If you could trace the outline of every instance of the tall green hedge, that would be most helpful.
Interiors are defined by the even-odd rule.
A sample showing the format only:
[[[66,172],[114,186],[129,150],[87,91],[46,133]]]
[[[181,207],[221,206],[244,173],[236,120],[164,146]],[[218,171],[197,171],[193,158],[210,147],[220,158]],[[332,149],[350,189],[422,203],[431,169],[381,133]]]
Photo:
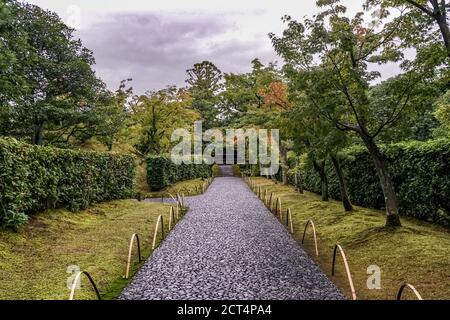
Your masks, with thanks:
[[[409,142],[383,146],[382,150],[389,162],[396,192],[398,197],[400,214],[434,222],[441,225],[450,226],[450,140],[436,140],[425,142]],[[369,155],[363,148],[354,148],[345,154],[342,165],[352,202],[358,205],[380,209],[384,207],[384,200],[383,195],[375,168]],[[320,177],[309,164],[303,172],[305,188],[313,192],[320,193]],[[331,198],[340,199],[340,194],[338,180],[330,163],[327,167],[329,181],[329,190]]]
[[[75,211],[85,208],[92,203],[114,199],[127,198],[133,195],[134,189],[135,161],[134,156],[84,151],[78,151],[38,146],[32,146],[9,138],[0,140],[0,224],[15,228],[25,223],[28,215],[50,208],[62,207]]]
[[[197,178],[206,178],[212,176],[211,165],[203,164],[185,164],[177,165],[172,162],[170,155],[151,155],[147,157],[147,178],[148,184],[152,190],[160,190],[177,182]]]

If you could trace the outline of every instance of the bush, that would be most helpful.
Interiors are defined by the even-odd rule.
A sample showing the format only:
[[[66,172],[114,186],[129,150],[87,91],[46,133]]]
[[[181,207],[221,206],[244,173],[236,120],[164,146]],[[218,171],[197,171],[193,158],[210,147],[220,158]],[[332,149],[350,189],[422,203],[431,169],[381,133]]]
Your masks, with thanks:
[[[211,177],[212,174],[211,165],[203,164],[185,164],[177,165],[173,163],[169,155],[151,155],[147,157],[147,179],[149,187],[154,191],[158,191],[179,181],[181,181],[198,178],[206,178]]]
[[[220,167],[216,164],[215,163],[212,167],[212,175],[213,177],[217,177],[221,176],[221,171]]]
[[[83,151],[78,151],[38,146],[32,146],[9,138],[0,140],[0,224],[17,229],[26,222],[29,215],[51,208],[63,207],[75,212],[86,207],[92,203],[108,200],[128,198],[133,195],[135,167],[135,160],[133,156]]]
[[[392,176],[398,198],[400,215],[409,216],[443,225],[450,226],[450,140],[436,140],[427,142],[411,142],[382,146],[382,150],[389,162]],[[384,208],[384,199],[377,174],[369,154],[362,148],[353,148],[346,153],[342,162],[342,166],[348,186],[349,192],[352,202],[358,205],[380,209]],[[320,193],[320,177],[309,164],[303,172],[305,188],[313,192]],[[328,164],[327,169],[329,180],[329,190],[331,198],[340,199],[340,193],[338,181],[331,164]]]
[[[237,177],[241,177],[242,174],[241,173],[240,166],[238,165],[233,165],[232,168],[233,171],[233,175]]]

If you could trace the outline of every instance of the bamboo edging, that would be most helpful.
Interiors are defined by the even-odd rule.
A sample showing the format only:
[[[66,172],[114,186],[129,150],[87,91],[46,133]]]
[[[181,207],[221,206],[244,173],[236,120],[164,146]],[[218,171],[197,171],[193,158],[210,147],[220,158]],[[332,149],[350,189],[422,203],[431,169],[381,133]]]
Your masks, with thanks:
[[[403,292],[405,288],[409,288],[415,294],[418,299],[419,300],[423,300],[423,299],[420,294],[416,289],[415,287],[408,283],[404,283],[400,288],[397,294],[397,300],[401,300],[401,297]]]
[[[344,252],[341,246],[337,244],[336,244],[334,249],[332,265],[332,276],[336,275],[335,274],[335,264],[337,249],[339,249],[339,251],[343,259],[344,264],[349,283],[352,295],[352,299],[355,300],[357,299],[355,289],[354,287],[352,278],[347,260]]]
[[[267,207],[268,207],[269,211],[273,210],[272,209],[273,193],[272,191],[270,194],[270,195]]]
[[[275,209],[274,214],[280,218],[281,220],[282,218],[282,212],[281,199],[278,197],[275,204]]]
[[[315,226],[312,220],[308,220],[305,225],[304,231],[301,244],[304,244],[305,237],[308,225],[311,225],[313,230],[313,235],[315,246],[316,257],[317,256],[319,256],[318,247],[317,241],[316,230]]]
[[[157,223],[155,227],[154,238],[153,236],[152,250],[154,250],[156,245],[156,239],[158,231],[158,228],[161,223],[161,227],[162,239],[164,239],[164,233],[163,218],[161,214],[158,218]]]
[[[179,220],[180,214],[180,207],[181,209],[180,204],[177,200],[176,205],[176,219]]]
[[[292,217],[292,213],[290,208],[287,208],[286,211],[286,226],[289,227],[290,225],[290,230],[291,234],[294,234],[293,225]]]
[[[138,255],[139,263],[143,262],[142,261],[140,243],[139,238],[137,234],[133,234],[130,241],[128,256],[127,263],[126,271],[125,275],[125,279],[128,279],[129,275],[130,268],[131,262],[132,253],[133,245],[134,241],[132,240],[136,239],[138,250]]]
[[[80,271],[76,276],[72,285],[71,290],[69,297],[69,300],[74,300],[75,292],[75,290],[77,286],[78,281],[79,281],[82,274],[86,275],[86,276],[94,289],[95,292],[98,300],[101,300],[101,297],[97,287],[94,282],[93,279],[88,272],[84,271]]]
[[[169,232],[172,228],[172,223],[176,222],[175,221],[174,209],[171,205],[169,212],[169,224],[168,226]]]
[[[173,199],[171,200],[176,201],[175,197],[170,193],[166,193]]]

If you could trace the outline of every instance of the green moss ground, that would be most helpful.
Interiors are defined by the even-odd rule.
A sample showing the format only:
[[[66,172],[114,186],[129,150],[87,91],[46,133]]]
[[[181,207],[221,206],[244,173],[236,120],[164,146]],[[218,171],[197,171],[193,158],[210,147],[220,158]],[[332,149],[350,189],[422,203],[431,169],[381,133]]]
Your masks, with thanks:
[[[319,252],[319,258],[315,257],[312,234],[311,229],[308,232],[304,247],[309,254],[329,277],[350,297],[349,285],[344,270],[341,258],[337,258],[337,273],[335,277],[331,277],[331,269],[333,249],[336,244],[340,244],[343,248],[347,257],[355,286],[358,299],[395,299],[398,290],[402,283],[407,282],[415,286],[424,299],[450,299],[450,230],[431,224],[413,219],[402,218],[403,227],[393,230],[385,229],[385,216],[383,211],[358,207],[354,213],[345,213],[341,203],[337,201],[322,202],[319,195],[307,192],[302,195],[295,191],[293,187],[275,183],[264,178],[255,178],[256,183],[281,198],[283,211],[288,207],[292,209],[294,230],[294,237],[300,244],[305,223],[309,219],[313,220],[317,229]],[[368,278],[367,269],[368,265],[378,265],[381,269],[381,290],[369,290],[366,283]],[[410,300],[416,298],[409,291],[405,291],[404,298]]]
[[[138,202],[133,200],[120,200],[96,205],[79,213],[72,213],[65,210],[54,210],[37,215],[21,232],[15,233],[5,230],[0,230],[0,299],[68,299],[69,291],[66,284],[69,275],[66,268],[70,265],[76,265],[89,272],[94,279],[104,299],[114,299],[128,282],[122,278],[125,273],[129,242],[133,233],[139,233],[144,261],[151,253],[151,243],[157,218],[162,213],[164,218],[166,233],[170,206],[159,203]],[[95,299],[95,295],[90,287],[86,278],[82,278],[81,289],[76,292],[76,299]],[[138,268],[136,247],[134,254],[133,274]]]

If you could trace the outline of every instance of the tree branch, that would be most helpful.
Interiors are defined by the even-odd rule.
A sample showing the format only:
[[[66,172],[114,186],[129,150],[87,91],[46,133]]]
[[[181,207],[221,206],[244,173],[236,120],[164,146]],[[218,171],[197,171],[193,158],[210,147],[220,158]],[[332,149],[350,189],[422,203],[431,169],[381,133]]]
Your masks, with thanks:
[[[413,0],[404,0],[408,3],[414,6],[428,15],[432,17],[436,17],[435,16],[434,12],[433,12],[426,7]]]

